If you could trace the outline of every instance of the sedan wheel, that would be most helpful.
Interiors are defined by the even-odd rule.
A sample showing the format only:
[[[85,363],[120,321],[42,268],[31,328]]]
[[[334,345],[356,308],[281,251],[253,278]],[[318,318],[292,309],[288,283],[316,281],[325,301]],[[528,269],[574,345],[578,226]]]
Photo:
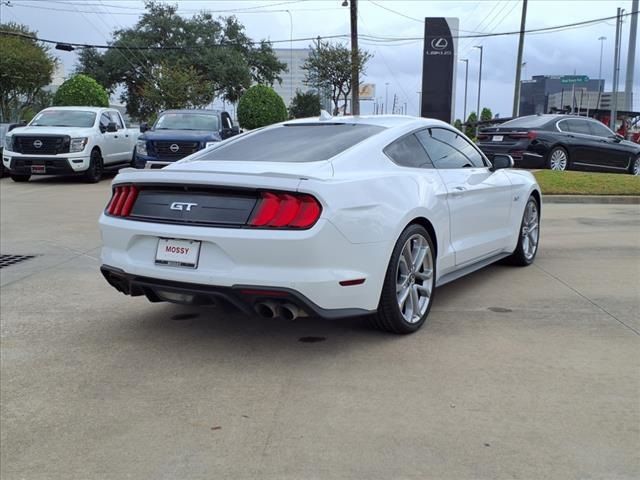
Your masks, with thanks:
[[[549,167],[551,170],[562,171],[566,171],[568,164],[568,157],[566,151],[562,148],[558,147],[553,149],[550,153],[549,158]]]
[[[531,196],[528,201],[524,211],[523,217],[519,234],[519,238],[516,250],[508,259],[512,264],[523,266],[531,265],[536,255],[538,247],[540,230],[539,229],[539,221],[540,217],[538,203],[535,197]]]
[[[411,333],[419,329],[426,320],[432,301],[435,283],[435,264],[433,243],[428,233],[421,225],[410,225],[399,238],[391,258],[385,279],[378,312],[373,319],[375,326],[381,329],[396,333]]]
[[[637,176],[640,175],[640,156],[638,157],[637,157],[633,163],[631,171],[632,174]]]

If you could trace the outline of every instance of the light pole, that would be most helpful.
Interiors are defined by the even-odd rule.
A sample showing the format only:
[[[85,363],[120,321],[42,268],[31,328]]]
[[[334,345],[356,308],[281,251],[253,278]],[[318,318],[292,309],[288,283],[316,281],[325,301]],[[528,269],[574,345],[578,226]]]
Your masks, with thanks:
[[[598,72],[599,88],[597,102],[595,108],[595,109],[599,109],[600,107],[600,103],[601,93],[604,87],[603,83],[599,83],[602,79],[602,68],[603,50],[603,46],[604,42],[607,38],[603,36],[602,36],[597,39],[600,41],[601,45],[599,65],[599,74]]]
[[[467,98],[468,76],[468,64],[469,60],[467,59],[460,59],[461,62],[465,62],[465,80],[464,101],[464,111],[463,116],[462,123],[465,123],[467,118]]]
[[[388,90],[389,82],[386,82],[385,85],[385,96],[384,113],[386,114],[388,110]]]
[[[480,56],[478,80],[478,85],[477,108],[477,118],[475,132],[477,138],[479,128],[478,122],[480,121],[480,111],[481,89],[482,68],[483,56],[483,45],[477,45],[472,48],[478,48],[480,51]]]
[[[422,99],[422,93],[423,92],[419,91],[417,93],[419,97],[418,108],[418,116],[421,117]]]
[[[287,9],[286,12],[288,14],[290,22],[290,62],[289,66],[290,74],[290,103],[293,99],[293,39],[293,24],[291,12]]]

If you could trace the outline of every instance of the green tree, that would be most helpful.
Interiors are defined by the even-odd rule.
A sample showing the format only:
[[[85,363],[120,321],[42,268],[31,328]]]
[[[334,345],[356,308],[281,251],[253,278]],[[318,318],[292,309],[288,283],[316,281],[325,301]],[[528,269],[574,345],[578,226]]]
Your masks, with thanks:
[[[61,85],[56,92],[53,98],[53,104],[61,106],[84,106],[109,107],[109,96],[105,88],[100,85],[92,78],[83,74],[76,74]]]
[[[305,72],[305,84],[318,89],[326,88],[330,93],[331,99],[334,106],[333,114],[337,115],[340,109],[341,97],[344,102],[344,108],[346,112],[347,101],[352,89],[351,78],[352,63],[351,58],[351,49],[342,44],[333,44],[321,41],[317,47],[312,47],[310,54],[302,68]],[[372,54],[359,49],[357,57],[358,68],[360,73],[364,73],[367,62],[372,58]]]
[[[24,26],[13,23],[0,24],[0,66],[0,119],[4,122],[13,122],[22,119],[24,112],[32,106],[37,96],[43,87],[50,83],[55,66],[55,60],[46,48],[33,39],[35,35]]]
[[[463,125],[462,127],[462,122],[460,119],[456,119],[453,125],[457,130],[462,131]]]
[[[160,82],[154,77],[158,71],[175,69],[181,72],[188,70],[196,72],[201,82],[207,86],[205,95],[201,89],[191,88],[192,94],[184,105],[205,106],[218,96],[232,102],[237,101],[253,82],[269,85],[280,80],[279,74],[286,69],[286,64],[279,62],[268,42],[255,43],[245,33],[243,25],[234,17],[214,19],[210,14],[203,12],[188,18],[180,16],[177,12],[178,6],[149,1],[144,4],[146,10],[133,28],[126,28],[115,31],[111,43],[112,48],[102,54],[88,49],[81,54],[76,70],[90,75],[95,78],[112,92],[121,91],[121,99],[127,106],[127,113],[135,119],[144,120],[155,114],[157,102],[154,95],[149,96],[152,91],[163,93],[161,84],[173,86],[173,82]],[[140,50],[135,47],[148,47],[154,49]]]
[[[33,102],[23,113],[22,119],[28,122],[39,112],[44,109],[49,107],[53,105],[53,98],[54,94],[52,92],[42,89],[35,95]]]
[[[292,118],[304,118],[316,116],[320,116],[321,108],[320,98],[318,94],[312,91],[304,93],[298,90],[291,102],[289,109],[289,113]]]
[[[477,121],[477,117],[476,112],[471,112],[468,117],[466,123],[467,124],[464,132],[469,138],[473,138],[475,135],[475,124]]]
[[[283,100],[272,88],[262,85],[255,85],[246,91],[239,101],[237,113],[239,122],[242,127],[248,129],[253,129],[283,121],[287,119],[287,110]]]
[[[491,109],[490,109],[486,107],[481,110],[480,119],[482,121],[488,121],[493,119],[493,115]]]
[[[146,82],[141,90],[141,94],[146,104],[156,112],[168,109],[193,108],[208,103],[213,93],[211,84],[205,81],[200,73],[193,66],[183,67],[169,67],[165,63],[153,69],[153,81]]]

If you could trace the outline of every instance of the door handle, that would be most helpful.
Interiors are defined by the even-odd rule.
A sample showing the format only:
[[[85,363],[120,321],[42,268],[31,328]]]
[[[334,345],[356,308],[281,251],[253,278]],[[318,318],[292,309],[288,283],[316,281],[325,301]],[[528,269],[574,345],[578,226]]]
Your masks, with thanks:
[[[455,186],[452,191],[451,194],[452,197],[459,197],[463,195],[467,190],[467,188],[462,186]]]
[[[119,138],[118,135],[114,135],[114,138]]]

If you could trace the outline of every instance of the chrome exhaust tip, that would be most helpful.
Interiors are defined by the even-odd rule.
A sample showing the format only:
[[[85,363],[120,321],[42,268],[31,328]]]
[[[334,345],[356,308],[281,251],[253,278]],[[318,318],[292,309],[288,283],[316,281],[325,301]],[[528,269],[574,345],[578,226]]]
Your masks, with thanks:
[[[300,309],[296,306],[292,304],[285,304],[278,306],[278,316],[280,316],[286,320],[292,321],[300,317],[306,317],[307,313]]]
[[[274,318],[278,316],[277,310],[277,306],[272,302],[263,302],[256,304],[255,309],[258,314],[259,315],[264,318]]]

